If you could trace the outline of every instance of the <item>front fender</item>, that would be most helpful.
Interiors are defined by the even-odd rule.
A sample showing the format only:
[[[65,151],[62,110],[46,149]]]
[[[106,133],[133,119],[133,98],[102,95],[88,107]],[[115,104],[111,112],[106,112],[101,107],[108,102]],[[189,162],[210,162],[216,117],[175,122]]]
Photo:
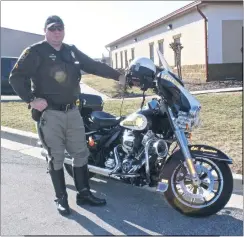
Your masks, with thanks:
[[[189,150],[191,154],[192,158],[208,158],[208,159],[217,161],[221,162],[225,162],[229,164],[233,164],[232,159],[231,159],[225,154],[221,151],[213,147],[205,145],[188,145]],[[168,158],[164,166],[160,172],[159,176],[159,180],[158,187],[157,191],[161,192],[165,192],[168,188],[168,180],[172,173],[173,172],[171,164],[178,161],[178,162],[183,161],[184,161],[184,157],[180,149],[178,149],[169,157]]]
[[[198,144],[196,145],[188,145],[189,150],[191,154],[192,158],[197,158],[195,157],[201,158],[199,157],[207,158],[211,160],[215,160],[228,163],[229,164],[233,164],[233,160],[230,158],[223,152],[218,149],[211,146]],[[179,149],[173,153],[167,160],[166,165],[169,161],[170,163],[170,160],[178,158],[183,159],[183,155],[180,149]]]

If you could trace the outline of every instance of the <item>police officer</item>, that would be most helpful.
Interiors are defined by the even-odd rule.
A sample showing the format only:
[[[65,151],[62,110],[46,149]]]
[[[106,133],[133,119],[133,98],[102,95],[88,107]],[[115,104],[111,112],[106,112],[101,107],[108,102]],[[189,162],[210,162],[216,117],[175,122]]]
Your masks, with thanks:
[[[70,214],[63,167],[64,159],[64,150],[66,149],[73,158],[73,171],[74,183],[77,190],[76,203],[79,205],[87,204],[94,205],[106,205],[106,200],[95,197],[90,191],[87,162],[89,153],[86,143],[85,132],[83,120],[75,103],[80,92],[80,70],[99,76],[116,80],[123,80],[124,76],[117,71],[105,64],[96,61],[90,58],[75,47],[63,43],[65,33],[64,24],[61,18],[57,16],[49,16],[45,23],[45,40],[32,45],[23,51],[12,71],[9,80],[13,88],[22,100],[29,104],[32,109],[41,113],[39,127],[43,142],[48,151],[48,163],[49,171],[55,192],[57,208],[61,215],[65,215]],[[30,78],[33,85],[33,90],[29,90]]]

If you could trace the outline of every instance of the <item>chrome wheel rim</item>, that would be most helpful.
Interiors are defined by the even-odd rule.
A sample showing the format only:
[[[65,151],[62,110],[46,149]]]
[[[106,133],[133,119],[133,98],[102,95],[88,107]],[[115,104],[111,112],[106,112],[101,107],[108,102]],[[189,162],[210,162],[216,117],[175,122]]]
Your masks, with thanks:
[[[195,158],[195,167],[201,181],[201,183],[199,187],[194,186],[191,179],[186,167],[186,163],[185,162],[178,165],[174,171],[171,177],[171,185],[173,193],[176,199],[186,206],[193,208],[204,208],[209,206],[213,204],[218,199],[221,194],[223,190],[224,181],[223,179],[223,175],[217,165],[212,161],[206,158]]]

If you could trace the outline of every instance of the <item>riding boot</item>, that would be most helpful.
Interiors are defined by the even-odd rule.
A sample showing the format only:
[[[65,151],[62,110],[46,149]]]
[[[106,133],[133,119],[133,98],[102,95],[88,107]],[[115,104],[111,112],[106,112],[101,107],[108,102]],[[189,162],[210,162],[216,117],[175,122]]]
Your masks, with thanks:
[[[89,183],[89,175],[88,166],[86,165],[82,167],[73,167],[73,171],[74,183],[78,193],[77,192],[76,201],[77,205],[89,204],[95,206],[99,206],[107,204],[105,199],[100,199],[96,197],[91,193]]]
[[[65,181],[64,172],[63,168],[59,170],[54,170],[54,169],[49,171],[52,181],[57,199],[55,200],[57,208],[57,209],[61,215],[68,215],[70,214],[70,210],[68,202],[68,194],[67,194]]]

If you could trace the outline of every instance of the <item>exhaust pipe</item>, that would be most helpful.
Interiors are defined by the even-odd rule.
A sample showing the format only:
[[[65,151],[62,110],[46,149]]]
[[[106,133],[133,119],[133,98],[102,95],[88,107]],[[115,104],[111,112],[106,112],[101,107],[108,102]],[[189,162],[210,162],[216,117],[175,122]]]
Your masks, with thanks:
[[[89,172],[98,174],[103,176],[110,177],[117,179],[120,179],[120,177],[132,177],[130,178],[141,176],[138,174],[125,174],[115,173],[119,170],[120,166],[120,162],[118,156],[117,147],[115,147],[114,150],[116,164],[114,169],[112,170],[104,168],[102,168],[91,165],[88,164],[88,168]],[[66,151],[65,154],[64,164],[72,165],[72,159]],[[48,153],[47,152],[45,149],[42,149],[41,154],[42,156],[46,157]]]
[[[97,167],[92,165],[88,165],[88,168],[90,172],[102,175],[102,176],[111,177],[116,179],[120,179],[121,177],[130,178],[138,177],[141,175],[139,174],[127,174],[115,173],[111,173],[111,170],[104,168]]]

